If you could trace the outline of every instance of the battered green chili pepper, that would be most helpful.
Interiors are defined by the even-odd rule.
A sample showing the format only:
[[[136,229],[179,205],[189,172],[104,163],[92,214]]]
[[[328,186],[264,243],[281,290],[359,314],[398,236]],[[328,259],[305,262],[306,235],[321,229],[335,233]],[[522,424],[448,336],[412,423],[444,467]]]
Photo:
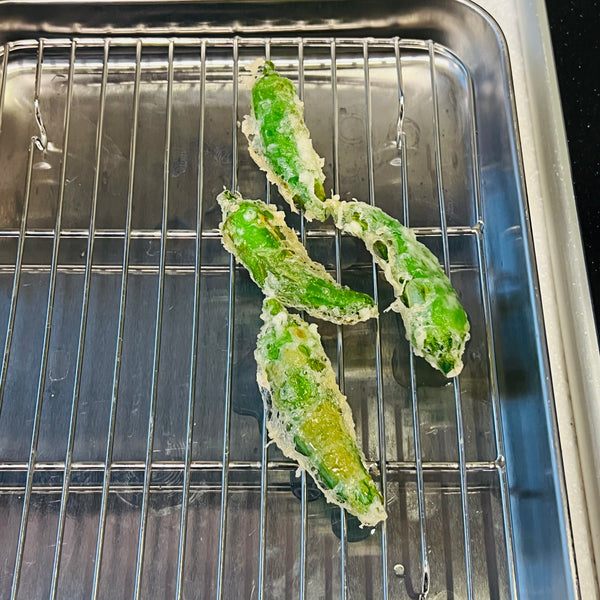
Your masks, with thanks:
[[[332,199],[327,201],[339,229],[363,240],[387,279],[394,289],[396,300],[390,307],[401,315],[406,329],[406,335],[417,355],[422,357],[449,378],[458,375],[463,367],[462,357],[466,343],[470,336],[468,319],[455,291],[436,258],[424,245],[418,242],[414,233],[380,209],[361,202],[342,202]]]
[[[364,465],[364,455],[358,447],[350,408],[339,389],[329,360],[323,349],[316,325],[307,323],[298,316],[289,314],[277,300],[267,298],[263,303],[262,319],[264,323],[258,337],[255,355],[258,368],[257,379],[267,410],[267,427],[269,434],[286,456],[297,461],[301,467],[310,473],[328,501],[340,505],[359,518],[365,525],[374,525],[387,517],[382,497]]]
[[[314,150],[309,132],[303,120],[303,104],[296,93],[293,83],[276,72],[272,62],[266,61],[252,88],[252,114],[244,118],[242,130],[248,138],[250,154],[260,168],[266,172],[269,180],[277,185],[281,194],[296,212],[296,205],[303,209],[307,219],[324,221],[328,216],[323,203],[326,197],[323,185],[325,177],[322,170],[324,161]]]
[[[248,270],[252,278],[267,295],[277,298],[283,305],[305,311],[311,315],[338,324],[352,324],[374,317],[378,314],[373,298],[336,283],[321,264],[312,261],[295,234],[285,223],[284,214],[272,206],[257,200],[244,200],[241,195],[225,191],[217,197],[223,213],[223,221],[220,226],[224,245]]]

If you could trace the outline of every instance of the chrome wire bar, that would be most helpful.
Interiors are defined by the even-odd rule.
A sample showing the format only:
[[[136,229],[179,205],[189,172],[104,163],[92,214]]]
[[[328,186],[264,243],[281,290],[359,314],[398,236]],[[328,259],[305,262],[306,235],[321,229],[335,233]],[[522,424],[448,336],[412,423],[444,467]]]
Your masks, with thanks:
[[[99,115],[96,134],[95,153],[96,158],[90,214],[89,231],[86,253],[86,263],[83,292],[73,392],[71,406],[65,463],[65,472],[61,497],[53,563],[50,596],[51,600],[55,599],[57,593],[62,546],[67,507],[77,419],[85,344],[89,302],[90,285],[92,274],[91,266],[93,261],[95,234],[96,214],[100,176],[100,168],[108,70],[108,60],[110,44],[107,39],[104,45],[102,78],[99,105]]]
[[[126,205],[125,232],[123,247],[119,309],[114,367],[112,381],[112,390],[109,420],[104,465],[104,473],[94,565],[94,569],[91,599],[97,600],[99,589],[108,504],[108,500],[110,484],[117,412],[117,403],[120,381],[122,358],[123,340],[128,284],[128,276],[130,253],[130,237],[133,208],[133,199],[139,117],[142,43],[138,40],[135,45],[135,68],[129,154],[128,185]]]
[[[433,472],[448,472],[459,471],[460,466],[458,461],[422,461],[422,471]],[[111,463],[110,468],[113,474],[139,470],[143,471],[145,467],[145,461],[120,461]],[[191,460],[190,469],[194,471],[221,471],[223,467],[222,460]],[[105,467],[105,461],[83,461],[71,463],[71,473],[91,471],[103,471]],[[469,472],[480,473],[495,471],[498,467],[498,460],[492,461],[470,461],[465,464],[466,468]],[[182,461],[153,461],[151,467],[153,471],[184,471],[186,462]],[[230,470],[245,471],[260,471],[262,467],[261,461],[243,460],[229,461]],[[415,473],[415,461],[388,461],[386,467],[388,471]],[[35,465],[36,472],[64,472],[65,466],[64,461],[53,462],[37,461]],[[0,473],[26,473],[28,468],[28,462],[5,462],[0,464]],[[293,470],[297,463],[288,459],[283,460],[268,460],[266,467],[268,471],[285,470]],[[376,469],[379,465],[378,461],[367,461],[365,463],[368,469]]]
[[[149,48],[164,48],[172,41],[178,46],[194,47],[199,49],[204,41],[209,47],[231,49],[236,45],[235,37],[208,37],[178,36],[165,37],[137,36],[132,37],[124,36],[111,38],[111,46],[115,48],[123,47],[128,48],[133,47],[139,42]],[[253,37],[238,38],[237,43],[238,47],[263,49],[266,42],[275,47],[288,47],[292,44],[298,44],[300,40],[307,46],[329,50],[331,38],[310,36],[302,37],[273,37],[257,36]],[[337,47],[361,48],[365,37],[341,36],[336,38]],[[371,48],[393,49],[395,37],[369,37],[368,42]],[[81,37],[76,39],[79,48],[95,48],[102,47],[105,37]],[[400,40],[402,45],[409,49],[427,50],[428,41],[410,38]],[[69,48],[73,38],[63,38],[58,37],[46,39],[47,48]],[[8,43],[10,50],[37,48],[37,42],[29,40],[18,40]],[[317,63],[321,64],[320,58]]]
[[[6,86],[8,78],[8,64],[10,48],[8,43],[3,46],[3,56],[1,69],[0,74],[1,79],[0,86],[0,134],[2,130],[2,124],[4,109],[4,105],[6,93]]]
[[[15,260],[14,272],[10,305],[0,376],[0,417],[1,417],[13,336],[17,304],[19,294],[23,257],[26,235],[30,201],[33,169],[33,162],[36,146],[35,137],[31,137],[29,146],[25,189],[20,227],[17,232],[18,238],[17,254]],[[9,44],[4,46],[4,53],[2,73],[2,87],[0,91],[0,134],[1,132],[1,121],[3,113],[6,85],[8,77],[8,68]],[[37,49],[34,99],[39,97],[44,50],[44,39],[40,39]],[[54,230],[51,235],[53,238]]]
[[[462,514],[467,596],[467,600],[473,600],[472,552],[471,547],[470,521],[468,499],[468,487],[465,450],[465,440],[462,405],[459,376],[453,378],[453,385],[456,414],[458,453],[460,472],[461,506]],[[446,232],[446,218],[444,198],[441,152],[438,99],[434,44],[431,40],[428,46],[433,106],[434,147],[437,182],[437,189],[439,204],[440,220],[442,231],[443,261],[446,274],[451,279],[450,254],[448,236]]]
[[[131,239],[160,240],[161,234],[160,229],[132,229],[129,233]],[[196,233],[194,229],[167,229],[167,239],[174,239],[195,241]],[[478,235],[478,226],[448,226],[446,229],[448,236]],[[95,234],[96,238],[113,239],[124,239],[125,231],[121,229],[109,229],[97,228]],[[89,233],[87,229],[73,228],[63,228],[60,235],[64,239],[87,239]],[[54,235],[54,229],[29,228],[25,230],[26,237],[52,239]],[[303,235],[308,238],[331,238],[336,236],[336,230],[332,229],[307,230]],[[418,237],[441,236],[441,227],[414,227],[413,230]],[[202,240],[221,240],[221,235],[218,229],[207,229],[202,232]],[[20,234],[20,229],[0,229],[0,238],[18,238]],[[342,238],[350,235],[342,232]]]
[[[268,481],[267,477],[268,471],[268,442],[266,422],[267,418],[267,411],[263,407],[263,423],[261,439],[261,457],[260,480],[260,518],[259,541],[259,556],[258,579],[258,598],[261,600],[264,596],[265,580],[266,542],[266,528],[267,524],[266,519],[267,489]]]
[[[308,522],[307,476],[306,470],[302,470],[301,475],[301,515],[300,548],[299,583],[299,600],[306,600],[307,588],[306,580],[307,548]],[[304,59],[304,45],[303,40],[298,40],[298,91],[300,100],[304,102],[304,86],[305,82]],[[300,235],[303,245],[306,246],[307,240],[307,233],[303,211],[301,211],[300,231]]]
[[[160,268],[156,265],[130,264],[129,271],[130,274],[150,275],[157,275]],[[193,259],[191,264],[169,265],[165,267],[166,274],[194,274],[195,266]],[[91,269],[93,274],[119,274],[122,269],[122,265],[112,264],[105,265],[92,265]],[[85,264],[81,265],[64,263],[57,268],[57,272],[67,274],[85,274]],[[25,273],[30,274],[40,274],[49,273],[50,269],[47,265],[35,264],[21,266],[21,274]],[[229,264],[205,265],[201,266],[201,274],[220,273],[229,273]],[[5,274],[14,275],[14,268],[9,268],[5,269],[0,266],[0,274]],[[356,272],[365,272],[369,269],[362,265],[356,265]],[[241,270],[240,266],[236,265],[234,269]],[[459,265],[455,265],[454,269],[458,271]]]
[[[271,40],[272,39],[268,38],[264,40],[264,48],[265,60],[267,61],[271,60]],[[266,187],[265,192],[266,193],[265,200],[266,203],[269,204],[271,203],[271,183],[265,174],[265,183]]]
[[[17,303],[19,293],[22,264],[31,192],[32,173],[34,153],[34,148],[38,148],[36,142],[37,138],[32,136],[29,150],[25,194],[20,228],[17,233],[19,239],[14,271],[14,275],[6,337],[0,376],[0,416],[1,416],[7,373],[12,345],[12,340]],[[34,103],[39,99],[41,80],[41,74],[44,52],[44,38],[38,42],[37,49],[34,96]],[[3,72],[2,89],[0,93],[0,119],[2,118],[6,85],[8,74],[8,62],[9,45],[6,44],[3,65]],[[50,230],[50,237],[54,238],[54,230]]]
[[[266,407],[263,402],[261,444],[262,442],[261,453],[260,494],[260,509],[259,550],[258,555],[259,559],[258,568],[258,600],[263,600],[265,587],[266,538],[267,526],[266,514],[267,506],[268,476],[268,458],[269,452],[267,438],[267,421],[268,415]],[[270,195],[270,182],[265,175],[266,195],[266,203],[270,204],[271,200]],[[266,39],[265,46],[265,61],[271,60],[270,41]]]
[[[333,193],[338,195],[340,188],[339,161],[339,105],[337,76],[336,41],[332,40],[330,46],[331,72],[333,129],[332,133],[333,145]],[[340,507],[340,515],[341,595],[342,600],[346,599],[347,591],[347,577],[346,568],[348,548],[346,511]],[[345,379],[343,330],[341,325],[336,325],[337,356],[337,378],[340,391],[345,395]],[[341,245],[341,237],[336,227],[335,238],[335,265],[336,281],[342,284]]]
[[[221,497],[219,531],[218,562],[216,594],[217,600],[221,600],[223,596],[227,519],[228,497],[231,407],[232,395],[234,340],[235,294],[235,262],[232,254],[230,255],[229,264],[228,322],[227,327],[227,355],[226,380],[223,436],[222,457],[223,466],[221,484]],[[232,72],[233,83],[232,90],[232,161],[231,188],[234,193],[237,189],[237,176],[238,144],[237,140],[238,104],[239,54],[238,46],[239,40],[235,37],[232,52],[233,65]]]
[[[174,42],[170,41],[168,48],[168,77],[166,119],[165,146],[164,158],[162,216],[162,229],[159,266],[159,276],[157,293],[154,338],[153,363],[147,436],[146,461],[144,475],[144,484],[139,528],[134,595],[135,600],[139,600],[141,593],[146,534],[148,515],[148,507],[150,491],[151,466],[153,453],[156,410],[157,401],[162,332],[162,322],[164,303],[166,252],[167,241],[166,236],[170,189],[170,160],[172,136],[173,73],[174,69]]]
[[[195,250],[194,281],[194,294],[192,324],[192,335],[190,359],[189,391],[186,430],[185,460],[178,548],[176,590],[176,599],[181,600],[183,596],[183,577],[185,562],[191,471],[197,374],[198,342],[200,318],[201,270],[202,234],[204,199],[204,131],[205,109],[206,55],[206,42],[201,44],[200,63],[200,116],[198,138],[198,164],[197,187],[196,227]]]
[[[387,490],[386,447],[384,396],[380,320],[376,318],[375,347],[376,379],[379,449],[379,457],[381,477],[381,488],[384,500],[384,506],[387,506]],[[369,62],[369,47],[368,40],[363,40],[363,47],[364,86],[365,90],[366,118],[367,153],[369,200],[369,204],[375,206],[375,183],[373,145],[372,118],[371,93]],[[383,600],[388,600],[388,552],[387,529],[386,521],[382,521],[381,528],[382,574]],[[379,304],[378,273],[376,264],[373,258],[372,265],[373,298],[377,307]]]
[[[414,353],[411,347],[409,354],[410,384],[416,476],[417,490],[417,499],[421,553],[421,586],[419,600],[426,600],[429,591],[430,573],[428,550],[425,492],[422,455],[420,419]],[[399,102],[399,110],[397,128],[397,147],[400,153],[402,185],[403,215],[404,224],[409,227],[409,201],[407,185],[408,180],[407,169],[407,157],[404,126],[404,100],[401,57],[398,38],[394,46],[396,61]]]
[[[49,351],[56,286],[56,281],[60,242],[60,237],[64,200],[71,114],[71,109],[73,94],[73,80],[75,59],[77,44],[73,40],[70,50],[67,97],[64,116],[64,130],[62,144],[62,155],[60,175],[58,203],[56,213],[55,235],[53,243],[51,268],[46,307],[46,313],[35,408],[30,446],[27,476],[27,482],[23,504],[19,531],[17,551],[11,589],[11,600],[15,600],[18,594],[26,535],[28,518],[30,508],[38,442]],[[36,69],[36,76],[41,77],[41,69]],[[36,82],[36,92],[40,91],[39,86]],[[41,64],[40,56],[37,64]]]

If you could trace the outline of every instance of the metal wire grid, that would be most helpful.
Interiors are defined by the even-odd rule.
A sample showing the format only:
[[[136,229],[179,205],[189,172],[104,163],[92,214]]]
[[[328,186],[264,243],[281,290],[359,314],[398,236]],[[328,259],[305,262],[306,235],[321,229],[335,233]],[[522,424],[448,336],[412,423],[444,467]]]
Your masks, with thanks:
[[[3,472],[26,473],[24,485],[3,485],[4,490],[24,492],[10,598],[17,598],[35,473],[42,471],[61,473],[60,504],[49,598],[57,597],[63,537],[68,500],[75,474],[97,472],[97,484],[87,484],[85,490],[102,490],[91,598],[98,598],[109,492],[118,472],[138,469],[142,480],[136,485],[129,483],[127,489],[140,489],[142,497],[135,575],[134,598],[140,597],[152,471],[183,469],[182,498],[177,559],[176,598],[182,598],[189,498],[195,469],[221,471],[221,490],[216,598],[223,598],[229,476],[232,470],[260,470],[260,512],[258,598],[265,596],[266,509],[269,473],[290,468],[289,461],[269,460],[265,422],[263,417],[261,461],[230,461],[230,431],[235,310],[235,264],[229,257],[227,356],[222,455],[220,461],[192,461],[193,420],[196,385],[203,240],[218,237],[216,231],[203,231],[205,86],[207,47],[231,48],[232,80],[232,164],[230,187],[237,189],[239,47],[262,49],[269,59],[272,46],[297,46],[299,96],[304,94],[304,49],[310,45],[330,48],[333,128],[333,190],[339,192],[339,115],[337,79],[337,49],[344,46],[362,50],[367,130],[368,202],[375,204],[374,161],[369,57],[373,48],[389,50],[395,58],[398,88],[397,145],[402,167],[402,202],[405,225],[409,223],[401,52],[407,50],[426,52],[429,57],[433,114],[435,164],[440,226],[415,228],[420,236],[442,236],[443,266],[451,277],[449,237],[467,235],[476,237],[481,293],[486,330],[497,459],[492,462],[467,462],[459,377],[452,381],[456,411],[458,462],[423,462],[421,450],[420,418],[414,355],[409,353],[415,461],[386,461],[386,446],[381,344],[379,322],[375,332],[376,356],[379,460],[370,465],[380,469],[382,491],[386,495],[388,474],[399,471],[414,472],[416,476],[421,553],[420,598],[428,596],[430,580],[424,473],[448,470],[459,472],[467,599],[474,598],[468,491],[468,472],[497,472],[499,477],[511,598],[517,596],[506,478],[495,371],[495,361],[483,238],[484,224],[479,193],[476,151],[472,156],[476,217],[472,225],[450,227],[446,221],[441,155],[436,58],[442,56],[460,65],[468,81],[472,148],[476,148],[474,101],[469,73],[456,56],[432,42],[364,39],[160,39],[48,40],[8,43],[4,48],[0,94],[0,128],[3,113],[11,52],[33,47],[37,56],[34,104],[39,133],[30,140],[23,210],[19,229],[0,230],[0,237],[18,239],[14,266],[2,268],[14,273],[0,380],[0,412],[4,398],[22,272],[25,240],[37,237],[52,239],[52,264],[36,266],[36,272],[49,271],[45,326],[28,462],[2,462],[0,468]],[[94,184],[88,229],[64,229],[62,222],[67,160],[61,162],[59,198],[54,229],[27,228],[34,156],[46,150],[47,138],[39,107],[40,75],[47,48],[69,50],[69,64],[62,144],[64,158],[68,153],[75,59],[79,49],[101,48],[103,54],[101,87],[96,134]],[[73,463],[73,453],[89,303],[89,294],[95,241],[104,237],[123,237],[118,333],[113,376],[113,389],[104,463]],[[131,243],[136,238],[160,240],[152,378],[145,461],[113,462],[113,453],[120,374]],[[153,462],[153,450],[165,283],[167,240],[178,238],[195,240],[194,291],[185,454],[184,462]],[[45,463],[36,460],[58,269],[77,271],[77,265],[58,266],[61,239],[84,238],[87,244],[79,335],[65,462]],[[132,230],[132,204],[136,162],[142,50],[145,46],[168,48],[167,105],[164,158],[162,218],[160,230]],[[126,221],[124,230],[101,230],[96,223],[109,51],[117,47],[135,48],[134,100],[131,126]],[[199,53],[201,80],[196,230],[171,229],[168,225],[169,181],[175,48],[196,48]],[[304,472],[301,479],[301,522],[299,574],[300,599],[306,598],[307,515],[307,481]],[[301,238],[335,235],[336,277],[341,280],[341,235],[337,232],[306,230],[303,218],[300,224]],[[381,570],[383,598],[388,598],[389,562],[385,522],[381,527]],[[347,564],[346,517],[341,511],[341,598],[347,596]],[[341,327],[337,328],[337,362],[339,385],[344,392],[344,348]],[[379,299],[377,269],[372,263],[372,293],[377,303]],[[267,202],[271,196],[270,184],[266,186]]]

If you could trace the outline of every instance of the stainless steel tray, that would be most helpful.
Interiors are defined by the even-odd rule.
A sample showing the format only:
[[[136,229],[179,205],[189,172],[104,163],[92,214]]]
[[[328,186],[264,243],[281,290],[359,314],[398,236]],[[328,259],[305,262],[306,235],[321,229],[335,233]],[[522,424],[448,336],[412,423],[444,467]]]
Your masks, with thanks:
[[[431,3],[394,9],[376,3],[369,23],[331,2],[312,22],[297,22],[313,5],[148,5],[145,24],[140,26],[141,5],[120,3],[117,16],[81,4],[37,6],[36,21],[21,4],[0,6],[6,17],[1,95],[0,330],[4,351],[0,381],[0,530],[4,547],[0,571],[0,598],[198,598],[568,598],[576,596],[576,563],[570,562],[570,535],[520,161],[508,62],[500,32],[486,15],[468,3]],[[336,192],[377,204],[413,227],[446,266],[471,318],[472,330],[464,373],[449,383],[410,353],[399,317],[386,311],[392,294],[357,241],[289,214],[311,252],[344,282],[378,297],[381,320],[342,329],[320,322],[319,329],[353,410],[360,442],[385,491],[390,516],[385,526],[366,532],[315,495],[311,484],[267,441],[252,355],[259,324],[260,292],[220,245],[215,195],[226,185],[279,204],[281,199],[250,160],[238,123],[249,108],[244,67],[266,55],[298,85],[316,148],[326,159],[327,184]],[[339,14],[334,36],[329,16]]]

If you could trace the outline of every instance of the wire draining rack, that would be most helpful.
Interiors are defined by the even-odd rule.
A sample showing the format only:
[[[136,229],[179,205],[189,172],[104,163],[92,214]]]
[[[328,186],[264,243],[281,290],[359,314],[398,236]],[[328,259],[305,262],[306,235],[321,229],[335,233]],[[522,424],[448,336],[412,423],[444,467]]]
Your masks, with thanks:
[[[81,39],[10,42],[4,48],[0,95],[2,188],[0,215],[1,342],[4,348],[0,377],[0,518],[3,542],[0,582],[1,598],[457,598],[509,598],[518,595],[500,415],[478,175],[474,98],[469,71],[452,52],[433,42],[369,38]],[[471,319],[472,331],[463,374],[449,383],[410,353],[398,315],[385,311],[392,294],[357,241],[287,212],[310,252],[346,284],[374,295],[381,309],[380,320],[342,329],[320,322],[319,330],[353,410],[359,439],[385,493],[390,519],[372,531],[364,531],[317,495],[309,481],[267,441],[252,355],[259,324],[261,293],[221,247],[217,226],[221,215],[214,199],[224,185],[281,205],[281,199],[250,160],[239,124],[249,105],[246,67],[258,57],[268,57],[297,84],[317,151],[325,158],[326,184],[336,193],[374,203],[413,227],[446,267]]]

